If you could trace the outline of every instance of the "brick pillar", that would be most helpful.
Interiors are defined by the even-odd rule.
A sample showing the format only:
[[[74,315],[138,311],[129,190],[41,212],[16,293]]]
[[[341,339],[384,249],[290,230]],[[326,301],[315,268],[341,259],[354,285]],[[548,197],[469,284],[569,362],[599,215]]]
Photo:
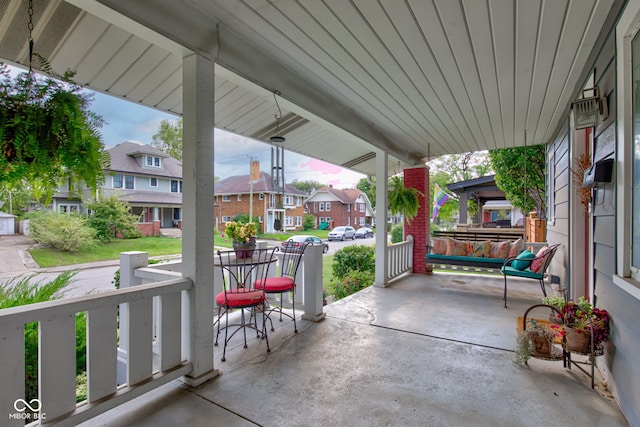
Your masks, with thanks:
[[[429,202],[431,200],[429,192],[429,167],[424,166],[404,170],[404,184],[405,188],[415,188],[426,196],[419,196],[419,207],[417,216],[408,225],[405,220],[404,229],[404,235],[406,241],[406,235],[412,235],[414,239],[413,258],[413,273],[425,274],[425,258],[430,229],[430,210],[431,206]]]

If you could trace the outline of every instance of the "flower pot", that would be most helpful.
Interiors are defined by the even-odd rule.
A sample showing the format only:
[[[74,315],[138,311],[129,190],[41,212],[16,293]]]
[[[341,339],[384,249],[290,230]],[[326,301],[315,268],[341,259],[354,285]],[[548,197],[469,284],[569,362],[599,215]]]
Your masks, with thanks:
[[[250,258],[253,256],[253,252],[256,247],[256,237],[251,237],[249,241],[243,242],[238,242],[234,240],[232,245],[236,253],[236,257],[239,259]]]
[[[531,354],[533,357],[546,359],[552,357],[552,344],[550,340],[547,336],[539,334],[538,332],[532,331],[531,332],[527,331],[527,335],[529,340],[531,344]]]
[[[571,352],[586,353],[590,353],[590,344],[591,338],[590,333],[584,331],[569,327],[565,327],[566,350]]]

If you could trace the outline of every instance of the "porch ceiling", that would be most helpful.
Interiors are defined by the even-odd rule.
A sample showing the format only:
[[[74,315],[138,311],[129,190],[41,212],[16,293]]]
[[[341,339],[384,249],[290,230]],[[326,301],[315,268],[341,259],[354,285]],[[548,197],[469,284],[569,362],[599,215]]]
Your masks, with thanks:
[[[285,148],[366,174],[375,174],[375,153],[379,148],[390,154],[389,173],[421,163],[426,156],[523,145],[525,129],[528,144],[547,143],[565,122],[567,107],[587,78],[585,71],[623,4],[624,0],[458,0],[376,0],[277,0],[53,0],[46,2],[34,1],[35,50],[50,60],[55,71],[76,70],[76,80],[95,90],[111,94],[167,112],[182,114],[182,58],[195,51],[216,61],[216,127],[266,141],[275,133],[274,90],[278,90],[283,116],[279,131],[286,136]],[[24,66],[28,61],[26,0],[0,0],[0,58]]]

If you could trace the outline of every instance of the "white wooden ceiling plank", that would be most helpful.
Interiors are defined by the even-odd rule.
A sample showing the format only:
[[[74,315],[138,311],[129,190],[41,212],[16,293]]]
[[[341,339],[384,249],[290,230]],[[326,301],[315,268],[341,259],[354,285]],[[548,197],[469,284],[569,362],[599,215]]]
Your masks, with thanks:
[[[64,42],[63,47],[57,51],[49,60],[53,69],[58,70],[76,69],[87,53],[91,51],[94,46],[108,26],[106,22],[91,15],[87,14],[83,14],[74,27],[68,32],[68,36]]]
[[[420,123],[407,114],[402,104],[389,96],[385,88],[363,71],[361,65],[356,62],[327,32],[298,7],[280,10],[273,7],[260,10],[264,17],[284,34],[289,40],[293,41],[310,56],[321,63],[330,67],[336,77],[347,83],[352,87],[359,87],[362,94],[368,92],[373,95],[369,99],[369,103],[377,108],[384,105],[387,110],[386,115],[393,117],[396,122],[400,122],[407,132],[415,137],[420,135],[421,128]],[[293,3],[283,3],[282,6],[289,6]],[[283,13],[292,13],[291,17]]]
[[[540,143],[547,142],[553,137],[552,133],[558,125],[558,120],[552,121],[552,117],[557,118],[559,111],[563,111],[567,107],[559,101],[572,96],[573,88],[579,83],[576,79],[577,72],[591,54],[591,47],[598,36],[612,2],[608,0],[592,0],[593,8],[588,8],[584,1],[578,2],[574,0],[570,3],[556,57],[560,58],[553,67],[548,92],[547,101],[542,111],[540,121],[542,123],[548,123],[547,129],[541,128],[540,135],[535,135]]]
[[[97,41],[92,48],[77,66],[77,72],[76,79],[79,83],[88,84],[92,82],[103,68],[131,36],[117,27],[109,25]]]
[[[473,51],[478,69],[480,82],[484,95],[489,122],[493,136],[493,141],[488,141],[487,147],[494,148],[504,147],[505,143],[502,131],[503,126],[500,111],[500,102],[498,94],[498,84],[496,76],[495,58],[491,24],[488,10],[485,3],[474,0],[465,0],[463,4],[469,27],[469,36],[473,47]]]
[[[549,96],[548,87],[551,80],[551,74],[554,64],[557,60],[557,50],[560,42],[568,1],[557,1],[543,3],[543,7],[541,17],[540,27],[545,29],[539,33],[537,50],[538,54],[535,60],[535,70],[531,81],[530,108],[526,119],[527,129],[538,129],[541,124],[546,130],[546,124],[540,122],[542,108]]]
[[[514,129],[516,133],[522,133],[526,130],[529,134],[536,129],[528,129],[529,123],[525,122],[531,107],[530,101],[532,81],[538,44],[541,4],[541,0],[533,0],[529,1],[516,3],[516,34],[515,97],[518,101],[518,107],[515,111]]]
[[[400,84],[404,89],[405,94],[427,123],[427,132],[424,139],[433,145],[434,150],[438,148],[442,141],[461,141],[463,138],[451,116],[446,110],[436,95],[431,83],[426,77],[416,58],[427,50],[422,33],[415,23],[409,9],[405,7],[398,7],[397,1],[389,0],[384,0],[382,4],[386,13],[399,34],[390,34],[395,39],[388,45],[393,55],[392,61],[384,61],[385,66],[390,65],[394,67],[387,73],[394,76],[402,72],[403,80]]]
[[[138,101],[147,97],[161,86],[162,86],[167,79],[176,72],[182,72],[182,59],[167,52],[165,57],[151,70],[144,80],[129,91],[128,98]]]
[[[130,93],[137,85],[142,85],[149,75],[167,56],[168,52],[156,46],[149,44],[147,49],[133,63],[127,70],[114,84],[111,89],[113,92],[126,94],[128,98]]]
[[[505,147],[513,147],[515,139],[514,124],[515,96],[515,41],[514,2],[510,0],[495,0],[489,4],[489,14],[493,29],[493,43],[495,47],[496,69],[500,103],[500,112],[503,118],[502,123],[505,142]]]
[[[391,97],[397,100],[401,104],[408,106],[403,109],[403,113],[414,118],[422,127],[421,138],[425,140],[425,134],[431,139],[441,138],[441,135],[430,135],[434,127],[428,122],[433,119],[427,115],[432,109],[420,96],[420,92],[384,45],[372,34],[370,28],[349,4],[337,2],[334,6],[342,8],[331,12],[323,3],[311,0],[307,0],[303,3],[315,17],[320,19],[325,27],[340,44],[360,65],[362,70],[373,78],[387,93],[385,98]],[[377,8],[376,13],[383,13],[382,9]],[[342,22],[349,23],[348,29]]]
[[[478,151],[490,144],[494,139],[489,120],[486,101],[482,88],[472,44],[467,25],[467,18],[460,2],[441,2],[438,7],[451,49],[454,58],[461,76],[466,94],[473,114],[468,120],[475,138],[475,146],[469,141],[469,151]]]
[[[470,128],[464,119],[464,111],[468,109],[461,105],[456,94],[460,90],[451,86],[451,76],[445,75],[445,70],[450,71],[442,65],[446,63],[455,67],[455,62],[449,51],[445,55],[442,50],[449,50],[448,42],[443,31],[437,12],[432,4],[418,0],[408,1],[416,17],[417,22],[426,40],[427,46],[416,55],[424,74],[430,81],[436,96],[444,106],[462,136],[462,140],[454,141],[457,146],[456,152],[465,151],[466,142],[474,139]],[[449,56],[449,61],[440,62],[443,55]],[[458,78],[457,86],[462,86],[461,78]],[[448,146],[454,145],[453,140]],[[467,99],[466,104],[470,103]]]
[[[149,44],[137,37],[131,36],[112,58],[106,64],[96,77],[92,83],[106,91],[111,92],[111,88],[128,69],[134,64],[136,59],[148,48]],[[123,93],[113,92],[119,95]]]
[[[170,105],[175,105],[175,101],[168,101],[173,96],[177,96],[181,103],[182,97],[182,92],[176,92],[177,89],[182,87],[182,67],[176,70],[169,76],[165,80],[161,87],[151,93],[141,101],[150,106],[161,109],[160,105],[167,105],[167,101]],[[181,113],[181,110],[177,110],[178,113]]]

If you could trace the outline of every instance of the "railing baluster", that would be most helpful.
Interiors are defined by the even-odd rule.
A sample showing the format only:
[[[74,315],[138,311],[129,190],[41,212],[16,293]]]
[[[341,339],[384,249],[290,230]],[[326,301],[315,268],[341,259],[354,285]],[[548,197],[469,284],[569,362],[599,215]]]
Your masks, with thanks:
[[[181,293],[175,293],[173,294],[165,295],[161,297],[160,310],[160,328],[158,336],[160,355],[160,371],[164,371],[181,363]]]
[[[4,413],[5,420],[9,413],[14,414],[14,404],[17,399],[25,399],[24,360],[25,347],[24,336],[24,327],[21,323],[20,325],[4,326],[0,329],[0,376],[2,383],[2,387],[0,387],[0,413]]]
[[[87,316],[87,389],[89,402],[94,402],[115,392],[117,385],[117,316],[116,307],[111,306],[88,311]]]
[[[127,380],[128,386],[134,385],[151,377],[152,373],[152,298],[147,298],[140,300],[128,303],[129,323],[129,340],[127,348]]]
[[[39,329],[39,397],[41,404],[41,413],[46,413],[47,419],[55,419],[76,409],[76,329],[75,322],[76,318],[75,314],[58,317],[51,317],[40,322]]]

